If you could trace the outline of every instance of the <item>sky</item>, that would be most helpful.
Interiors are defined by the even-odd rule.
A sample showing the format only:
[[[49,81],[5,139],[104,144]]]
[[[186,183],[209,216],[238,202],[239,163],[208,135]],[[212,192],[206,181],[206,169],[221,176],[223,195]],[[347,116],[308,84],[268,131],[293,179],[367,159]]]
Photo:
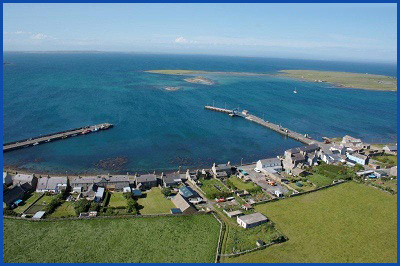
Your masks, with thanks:
[[[397,4],[204,4],[104,4],[22,4],[3,4],[3,51],[109,51],[155,53],[202,54],[245,56],[354,61],[385,62],[397,63]]]

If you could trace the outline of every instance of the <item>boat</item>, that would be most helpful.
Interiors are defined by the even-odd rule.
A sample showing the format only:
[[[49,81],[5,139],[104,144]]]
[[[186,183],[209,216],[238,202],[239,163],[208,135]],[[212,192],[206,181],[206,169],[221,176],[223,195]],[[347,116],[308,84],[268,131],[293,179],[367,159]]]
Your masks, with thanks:
[[[82,134],[84,135],[90,133],[92,131],[90,130],[86,130],[81,133]]]
[[[297,94],[297,89],[295,88],[293,92],[295,94]]]
[[[39,143],[37,142],[32,145],[34,146],[39,145]]]
[[[71,135],[72,137],[77,136],[76,132],[75,134]]]

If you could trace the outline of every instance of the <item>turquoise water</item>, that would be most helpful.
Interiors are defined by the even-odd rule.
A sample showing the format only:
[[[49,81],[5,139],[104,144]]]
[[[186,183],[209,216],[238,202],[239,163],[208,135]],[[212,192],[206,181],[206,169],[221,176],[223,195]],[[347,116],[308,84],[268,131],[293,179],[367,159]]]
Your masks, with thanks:
[[[397,92],[386,92],[333,88],[328,84],[311,83],[270,76],[248,76],[206,75],[218,83],[213,86],[186,83],[181,76],[150,74],[142,71],[153,69],[184,69],[273,73],[281,69],[318,69],[396,75],[396,65],[355,64],[335,62],[206,56],[149,55],[114,53],[62,54],[4,53],[4,61],[12,63],[3,67],[3,141],[8,142],[72,128],[106,122],[112,123],[116,126],[110,130],[5,153],[3,159],[4,165],[42,172],[79,173],[136,172],[170,170],[179,167],[209,167],[214,162],[248,162],[280,154],[287,149],[301,144],[243,119],[231,118],[227,115],[204,110],[204,105],[213,103],[217,106],[233,108],[238,106],[273,122],[319,139],[323,136],[341,136],[348,134],[372,142],[396,141],[397,133],[396,117]],[[128,161],[117,169],[106,169],[96,166],[99,160],[122,157]],[[180,86],[181,90],[172,92],[163,90],[167,86]],[[292,94],[295,86],[299,94]]]

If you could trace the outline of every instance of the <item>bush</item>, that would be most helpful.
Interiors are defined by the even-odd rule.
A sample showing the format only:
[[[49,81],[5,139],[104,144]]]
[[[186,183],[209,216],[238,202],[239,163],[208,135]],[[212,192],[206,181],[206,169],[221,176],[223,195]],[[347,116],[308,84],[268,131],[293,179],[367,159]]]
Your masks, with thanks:
[[[111,193],[108,191],[106,191],[103,202],[102,206],[104,207],[108,205],[111,197]]]
[[[61,194],[59,194],[54,197],[53,198],[47,206],[46,205],[44,212],[45,210],[46,214],[50,214],[54,212],[56,208],[60,206],[64,201],[63,199],[63,195]]]
[[[136,214],[137,212],[138,206],[137,202],[133,199],[129,199],[127,203],[127,212],[130,213]]]
[[[171,188],[165,187],[161,189],[163,190],[161,191],[165,197],[167,197],[171,195],[172,193],[172,192]]]
[[[13,210],[9,209],[5,209],[4,211],[3,209],[3,215],[8,216],[14,216],[16,217],[20,215]]]
[[[96,202],[95,203],[94,201],[90,203],[89,211],[99,211],[100,209],[100,204]]]
[[[74,208],[77,215],[78,215],[83,212],[87,212],[91,204],[88,200],[84,199],[82,199],[80,200],[75,202],[74,204]]]
[[[123,196],[128,200],[133,198],[133,194],[129,192],[125,192],[124,194],[123,192]]]
[[[231,180],[227,179],[226,182],[226,184],[230,189],[237,190],[237,187],[233,184]]]

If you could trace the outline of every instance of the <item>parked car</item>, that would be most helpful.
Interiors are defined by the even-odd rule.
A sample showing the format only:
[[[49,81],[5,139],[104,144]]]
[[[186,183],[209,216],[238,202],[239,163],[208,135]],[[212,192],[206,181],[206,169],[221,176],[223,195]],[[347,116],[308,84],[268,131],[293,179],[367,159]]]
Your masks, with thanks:
[[[259,168],[254,168],[254,171],[258,173],[261,173],[261,170],[257,169]]]
[[[215,202],[225,202],[226,201],[225,198],[221,198],[217,199],[218,198],[214,199],[217,201]]]

